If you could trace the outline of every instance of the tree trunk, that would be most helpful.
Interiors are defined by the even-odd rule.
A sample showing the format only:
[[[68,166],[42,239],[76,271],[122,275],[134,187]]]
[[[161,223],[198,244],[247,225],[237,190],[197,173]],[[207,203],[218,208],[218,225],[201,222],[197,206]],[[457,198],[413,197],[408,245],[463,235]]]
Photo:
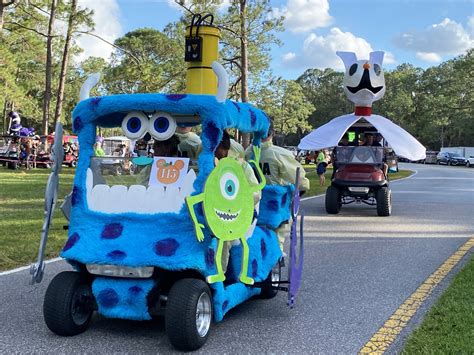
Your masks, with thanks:
[[[73,30],[74,28],[74,20],[76,13],[77,4],[77,0],[71,0],[70,16],[69,16],[67,33],[66,36],[64,49],[61,67],[61,70],[58,88],[56,106],[54,120],[54,128],[59,119],[61,121],[62,108],[63,104],[64,92],[66,78],[69,61],[69,53]]]
[[[0,0],[0,32],[3,28],[4,20],[4,16],[5,10],[8,6],[12,5],[15,1],[15,0],[6,1],[2,0]]]
[[[51,96],[52,69],[52,45],[53,33],[55,14],[57,4],[57,0],[52,0],[51,2],[50,17],[48,26],[47,41],[47,54],[46,58],[45,79],[45,90],[43,104],[43,110],[42,133],[44,135],[48,135],[49,115]]]
[[[240,16],[239,14],[240,22],[241,48],[241,102],[248,102],[248,49],[247,51],[248,40],[246,26],[246,0],[240,0]],[[250,133],[242,133],[241,136],[244,149],[248,147],[250,143]]]

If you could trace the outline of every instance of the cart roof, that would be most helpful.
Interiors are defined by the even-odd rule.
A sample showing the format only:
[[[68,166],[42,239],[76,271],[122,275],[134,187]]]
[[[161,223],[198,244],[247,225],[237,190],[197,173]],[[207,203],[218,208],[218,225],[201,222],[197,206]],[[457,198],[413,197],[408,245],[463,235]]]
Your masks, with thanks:
[[[337,146],[345,132],[353,125],[361,120],[365,120],[375,127],[393,149],[398,156],[404,157],[410,160],[420,160],[426,158],[426,148],[415,138],[409,133],[386,118],[378,115],[362,116],[357,116],[354,114],[348,114],[334,118],[334,119],[313,131],[302,139],[298,147],[304,150],[317,150]]]

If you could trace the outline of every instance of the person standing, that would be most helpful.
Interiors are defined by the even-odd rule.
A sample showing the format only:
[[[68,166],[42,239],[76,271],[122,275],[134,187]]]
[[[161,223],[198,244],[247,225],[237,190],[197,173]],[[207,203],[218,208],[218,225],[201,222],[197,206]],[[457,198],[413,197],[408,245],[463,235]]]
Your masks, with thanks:
[[[324,186],[325,182],[325,175],[327,166],[329,162],[328,156],[326,151],[325,150],[321,150],[318,155],[317,158],[317,163],[316,161],[317,166],[316,171],[319,178],[320,186]]]
[[[273,145],[273,139],[274,131],[271,125],[266,138],[262,139],[261,147],[260,162],[264,176],[265,176],[267,185],[273,185],[288,186],[296,183],[296,172],[299,167],[300,170],[300,192],[301,194],[310,189],[310,182],[305,176],[305,171],[301,164],[296,160],[292,152],[281,147]],[[280,245],[281,250],[283,253],[285,237],[290,232],[287,223],[276,229]],[[246,160],[251,159],[253,152],[253,148],[251,144],[246,150]]]

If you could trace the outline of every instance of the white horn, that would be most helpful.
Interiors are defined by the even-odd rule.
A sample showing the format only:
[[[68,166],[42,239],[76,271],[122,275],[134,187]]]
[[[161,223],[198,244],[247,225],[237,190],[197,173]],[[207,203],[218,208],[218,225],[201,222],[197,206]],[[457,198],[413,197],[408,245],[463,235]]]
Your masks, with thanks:
[[[216,61],[215,60],[212,64],[212,68],[218,79],[218,87],[217,91],[216,100],[219,102],[225,102],[228,93],[229,85],[228,73],[222,65]]]
[[[90,75],[89,75],[85,82],[83,84],[80,90],[80,95],[79,100],[82,101],[89,98],[91,88],[92,89],[99,82],[100,78],[100,73],[94,73]]]

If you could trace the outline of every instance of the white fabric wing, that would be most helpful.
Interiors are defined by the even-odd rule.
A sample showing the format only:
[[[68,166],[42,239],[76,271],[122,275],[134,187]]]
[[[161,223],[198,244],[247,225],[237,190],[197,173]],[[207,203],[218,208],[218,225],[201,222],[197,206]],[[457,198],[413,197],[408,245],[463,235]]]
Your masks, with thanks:
[[[389,120],[379,115],[364,116],[363,118],[375,127],[393,149],[397,155],[414,161],[426,158],[426,149],[419,141],[406,131]],[[304,150],[318,150],[337,146],[344,133],[356,122],[363,117],[351,114],[340,116],[335,118],[329,122],[313,131],[302,139],[297,148]]]
[[[360,117],[353,114],[349,114],[334,118],[334,119],[313,131],[306,136],[302,138],[301,142],[299,143],[298,148],[304,150],[317,150],[337,146],[340,140],[349,127],[351,127]]]
[[[424,159],[426,158],[426,148],[415,138],[409,133],[383,116],[376,115],[372,115],[364,118],[370,123],[371,123],[384,138],[393,149],[397,155],[414,161]]]

